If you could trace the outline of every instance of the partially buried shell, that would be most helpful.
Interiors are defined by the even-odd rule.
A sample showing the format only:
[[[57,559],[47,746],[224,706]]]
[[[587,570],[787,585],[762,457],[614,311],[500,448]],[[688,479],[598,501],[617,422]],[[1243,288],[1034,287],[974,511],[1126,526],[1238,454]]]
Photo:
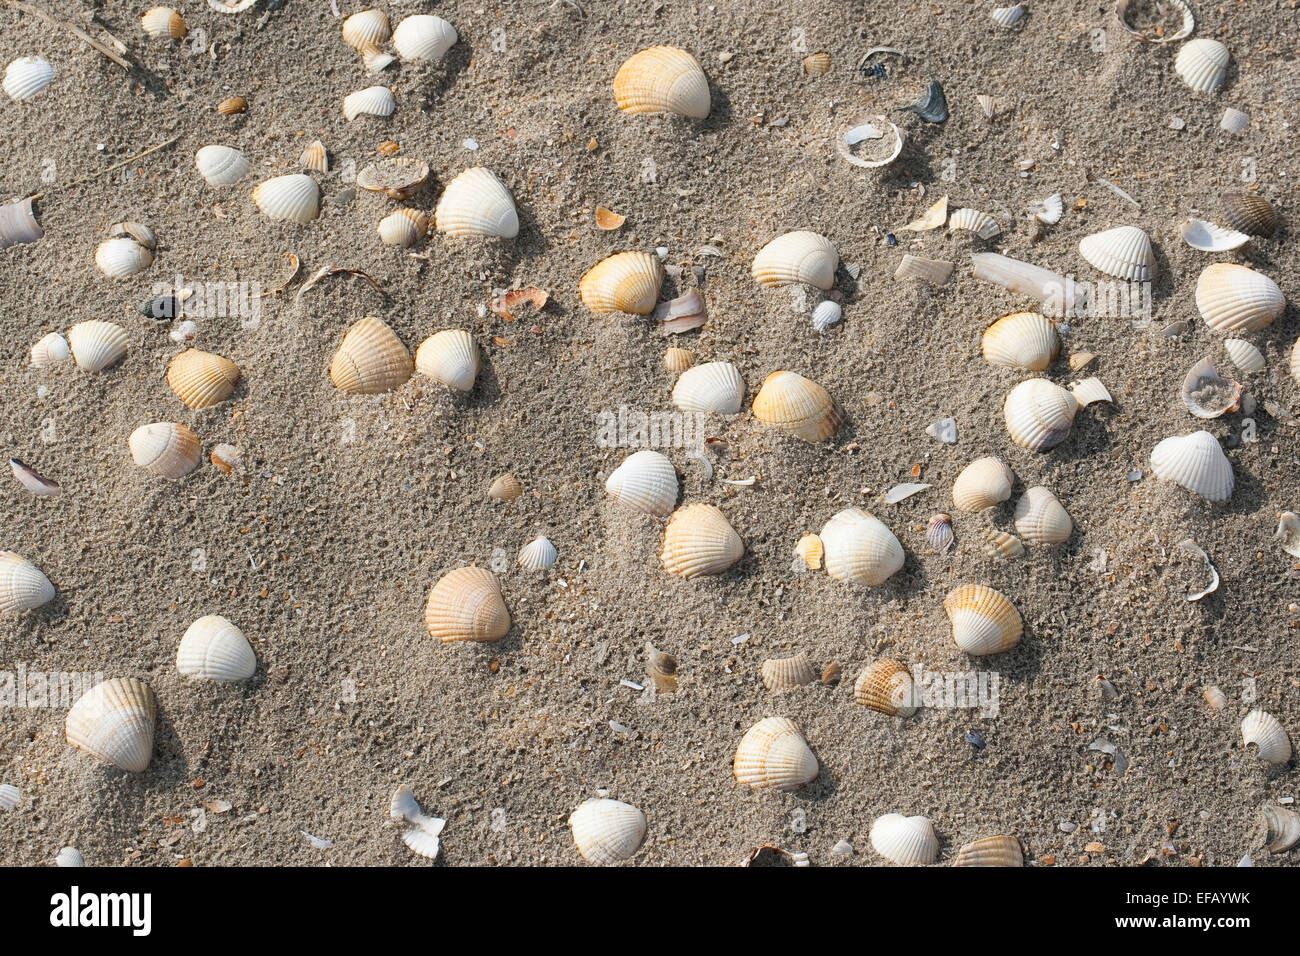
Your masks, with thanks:
[[[208,184],[215,187],[220,187],[232,185],[242,179],[251,169],[251,164],[240,150],[222,145],[210,145],[199,148],[195,154],[195,166]]]
[[[1131,281],[1149,281],[1155,276],[1156,261],[1150,238],[1142,229],[1132,226],[1123,226],[1085,237],[1079,243],[1079,254],[1090,264],[1103,273]]]
[[[1261,371],[1267,366],[1264,356],[1260,350],[1250,342],[1235,338],[1229,338],[1224,341],[1224,346],[1229,358],[1239,371],[1249,374]]]
[[[81,369],[91,372],[99,372],[121,361],[127,355],[129,338],[125,329],[113,323],[96,320],[88,320],[72,326],[68,331],[67,338],[72,356]]]
[[[26,56],[14,60],[6,68],[2,84],[3,91],[13,100],[21,102],[34,96],[47,87],[54,78],[54,68],[48,61],[40,57]]]
[[[504,603],[496,577],[489,571],[475,567],[462,567],[447,573],[431,589],[425,608],[425,622],[430,634],[445,643],[458,641],[493,642],[500,640],[510,629],[511,617]]]
[[[182,16],[174,9],[168,7],[158,6],[148,10],[141,16],[141,25],[145,33],[152,39],[174,39],[184,37],[188,32],[188,28]]]
[[[1019,840],[1012,836],[1003,835],[984,838],[963,846],[959,851],[953,865],[959,867],[1020,867],[1024,866],[1023,853]]]
[[[1198,310],[1210,328],[1218,332],[1252,332],[1261,330],[1273,324],[1283,314],[1286,304],[1280,288],[1271,278],[1244,266],[1220,261],[1209,266],[1201,273],[1196,286],[1196,302]]]
[[[828,291],[834,284],[834,277],[839,261],[838,251],[829,239],[811,231],[794,231],[779,236],[767,243],[754,258],[751,271],[753,277],[761,286],[772,287],[795,283],[803,283]]]
[[[249,107],[248,101],[243,96],[234,96],[223,99],[219,102],[216,108],[219,114],[225,116],[239,115],[245,113]]]
[[[659,557],[666,572],[690,579],[700,576],[721,574],[740,560],[744,553],[743,541],[720,510],[711,504],[694,503],[682,506],[673,514],[665,529],[663,544]]]
[[[223,402],[231,396],[240,378],[240,369],[235,363],[219,355],[191,348],[177,355],[169,364],[166,377],[168,385],[184,404],[193,409],[204,409]]]
[[[654,311],[664,276],[663,268],[656,257],[646,253],[630,251],[615,254],[599,262],[582,277],[579,284],[580,297],[586,307],[597,314],[618,312],[637,315],[649,315]]]
[[[895,864],[906,866],[926,865],[934,862],[938,853],[938,842],[929,819],[920,815],[909,817],[896,813],[888,813],[876,819],[870,830],[870,839],[873,847],[879,854]]]
[[[1273,854],[1284,853],[1300,841],[1300,813],[1284,807],[1269,806],[1260,812],[1260,821],[1265,847]]]
[[[982,211],[970,208],[962,208],[953,212],[949,219],[949,232],[964,231],[973,233],[981,239],[990,239],[1000,234],[1000,226],[992,216]]]
[[[776,426],[789,433],[808,442],[818,442],[833,436],[844,423],[843,415],[831,397],[822,386],[794,372],[777,371],[767,377],[753,403],[753,414],[761,421]]]
[[[480,365],[479,349],[472,335],[465,330],[451,329],[436,333],[427,339],[417,348],[414,369],[455,391],[466,392],[472,391]]]
[[[805,652],[800,652],[791,657],[765,660],[760,667],[760,674],[765,686],[774,693],[780,693],[815,682],[818,678],[818,673],[809,660]]]
[[[804,534],[796,543],[795,550],[796,556],[807,569],[821,569],[824,555],[824,546],[818,534]]]
[[[136,464],[152,473],[171,480],[178,480],[197,467],[200,458],[201,444],[197,435],[187,426],[181,423],[159,422],[145,425],[134,430],[128,440],[129,450]]]
[[[411,15],[399,22],[392,35],[393,46],[402,58],[410,60],[437,61],[458,41],[458,33],[451,24],[443,18],[432,15]]]
[[[1211,433],[1202,430],[1191,434],[1166,438],[1154,447],[1150,460],[1153,472],[1158,479],[1171,481],[1211,502],[1227,501],[1231,496],[1235,484],[1232,467],[1219,442]]]
[[[430,175],[430,169],[427,163],[410,157],[393,156],[365,166],[356,176],[356,187],[369,191],[385,193],[389,198],[399,201],[405,200],[419,191]]]
[[[678,488],[677,472],[668,458],[658,451],[641,449],[625,459],[606,479],[605,490],[618,503],[635,511],[665,517],[671,513],[676,503]]]
[[[151,759],[156,716],[156,700],[153,692],[144,682],[131,678],[113,678],[96,685],[80,697],[69,710],[65,723],[66,739],[70,744],[115,767],[129,772],[140,773],[147,769]]]
[[[476,236],[511,238],[517,236],[520,226],[517,212],[512,196],[505,185],[495,174],[483,167],[473,167],[462,172],[448,184],[435,210],[435,222],[437,230],[453,237]]]
[[[1066,510],[1049,488],[1036,486],[1028,489],[1016,504],[1014,521],[1017,534],[1032,545],[1057,544],[1067,541],[1073,530],[1073,523]]]
[[[1276,213],[1269,201],[1261,196],[1251,193],[1229,193],[1220,196],[1220,203],[1225,217],[1233,228],[1248,235],[1266,237],[1272,236],[1278,226]]]
[[[916,691],[915,682],[908,668],[899,659],[885,658],[872,663],[859,676],[854,685],[854,698],[857,703],[879,713],[904,718],[912,716],[919,708],[919,696]]]
[[[1060,340],[1054,324],[1037,312],[1017,312],[1002,317],[989,326],[982,337],[982,350],[985,360],[994,365],[1036,371],[1044,371],[1059,354]]]
[[[50,332],[37,341],[30,350],[30,364],[36,368],[43,368],[68,360],[71,356],[69,343],[62,335],[56,332]]]
[[[369,9],[351,15],[344,20],[341,30],[344,42],[360,52],[378,50],[381,45],[389,39],[391,32],[388,16],[382,11],[377,9]]]
[[[59,852],[55,859],[56,866],[61,868],[66,867],[82,867],[85,865],[83,856],[76,848],[70,847],[64,847]]]
[[[188,627],[179,644],[176,659],[177,670],[184,676],[227,682],[244,681],[254,675],[257,665],[256,657],[244,633],[225,617],[218,615],[207,615],[196,620]]]
[[[348,94],[344,99],[342,108],[346,120],[350,122],[363,115],[382,117],[391,116],[396,110],[396,100],[390,88],[377,85]]]
[[[415,367],[410,353],[391,328],[376,317],[366,317],[354,324],[345,335],[330,364],[329,375],[334,386],[345,392],[360,394],[380,394],[401,386],[409,379]]]
[[[0,551],[0,613],[7,614],[22,613],[42,606],[55,598],[55,588],[40,569],[17,553],[10,551]]]
[[[929,519],[926,530],[926,540],[928,545],[933,552],[942,554],[952,547],[954,537],[951,517],[947,514],[941,513],[933,516]]]
[[[998,560],[1004,560],[1023,557],[1026,552],[1022,542],[1013,534],[995,529],[987,529],[983,534],[982,549],[986,556]]]
[[[1209,359],[1205,357],[1189,370],[1182,384],[1181,397],[1190,412],[1197,417],[1207,419],[1215,418],[1240,408],[1243,388],[1241,383],[1221,377]]]
[[[832,67],[832,58],[830,54],[825,52],[819,52],[803,57],[802,64],[804,73],[812,76],[826,74]]]
[[[408,248],[414,245],[427,234],[429,227],[429,219],[425,213],[415,209],[401,208],[390,213],[378,223],[377,230],[383,244]]]
[[[665,369],[675,374],[681,373],[692,365],[694,358],[693,353],[685,349],[673,347],[666,350],[662,360]]]
[[[824,561],[827,572],[833,579],[859,585],[878,586],[902,568],[904,561],[904,551],[896,536],[882,521],[859,509],[851,508],[839,512],[828,521],[819,534],[824,550]]]
[[[1021,382],[1009,392],[1004,402],[1004,417],[1009,435],[1015,444],[1033,451],[1046,451],[1063,441],[1068,436],[1079,403],[1070,392],[1047,380],[1035,378]]]
[[[62,488],[58,483],[42,474],[18,458],[9,458],[9,464],[15,479],[27,490],[36,497],[41,498],[57,496],[62,493]]]
[[[127,237],[116,237],[105,240],[96,247],[95,262],[100,271],[112,278],[128,278],[146,269],[152,264],[154,257],[151,250],[134,239]]]
[[[940,286],[946,283],[950,277],[953,269],[953,263],[941,260],[933,260],[908,254],[904,254],[894,274],[896,278],[920,280],[934,286]]]
[[[702,326],[708,319],[707,309],[703,298],[697,289],[692,288],[677,298],[660,304],[654,310],[654,317],[659,324],[659,331],[663,334],[677,333],[691,330]]]
[[[977,512],[993,506],[1010,498],[1014,477],[1010,468],[997,457],[986,456],[971,463],[959,474],[952,487],[952,497],[955,506],[964,511]]]
[[[1016,647],[1024,631],[1021,616],[1009,599],[999,592],[984,585],[967,584],[959,587],[948,594],[944,602],[944,609],[951,623],[953,640],[962,651],[975,656],[1001,653]]]
[[[1281,764],[1289,761],[1292,753],[1292,746],[1283,727],[1275,717],[1262,709],[1257,709],[1250,712],[1242,721],[1241,731],[1244,744],[1248,747],[1253,744],[1257,747],[1256,758],[1270,764]]]
[[[522,494],[522,486],[514,475],[506,473],[496,477],[489,486],[488,496],[494,500],[501,501],[513,501]]]
[[[550,569],[555,563],[558,557],[558,552],[553,543],[543,535],[540,535],[520,550],[517,560],[518,565],[526,571],[538,571]]]
[[[328,151],[322,141],[318,139],[306,147],[300,157],[299,163],[306,171],[324,174],[329,170],[328,157]]]
[[[19,788],[10,784],[4,784],[0,786],[0,810],[5,811],[13,810],[17,806],[21,800],[22,794]]]
[[[744,382],[735,366],[728,362],[711,362],[691,367],[682,373],[675,384],[671,396],[673,405],[683,412],[710,412],[722,414],[737,414],[741,409],[744,392]]]
[[[619,109],[628,113],[671,113],[694,119],[704,119],[710,114],[711,100],[707,77],[696,58],[684,50],[669,46],[657,46],[639,52],[622,63],[614,79],[614,94]]]
[[[640,847],[645,837],[647,826],[644,814],[636,807],[611,799],[592,799],[581,804],[570,816],[568,821],[576,847],[585,861],[599,865],[610,865],[630,859]]]
[[[309,223],[319,216],[320,189],[309,175],[298,173],[271,178],[258,185],[252,192],[252,199],[262,213],[275,222],[289,221],[302,225]]]
[[[43,237],[45,231],[36,220],[33,210],[33,198],[27,198],[0,206],[0,250],[15,244],[33,243]]]
[[[1199,250],[1213,252],[1234,250],[1248,242],[1251,237],[1245,233],[1223,228],[1213,223],[1198,219],[1188,219],[1179,224],[1179,233],[1188,245]]]
[[[819,765],[795,722],[783,717],[768,717],[758,722],[745,733],[738,746],[733,763],[733,773],[739,783],[755,788],[770,788],[782,791],[793,791],[815,780],[819,773]]]
[[[1198,92],[1210,92],[1222,85],[1226,77],[1230,53],[1224,44],[1214,39],[1198,38],[1189,41],[1181,47],[1175,62],[1175,70],[1187,86]]]

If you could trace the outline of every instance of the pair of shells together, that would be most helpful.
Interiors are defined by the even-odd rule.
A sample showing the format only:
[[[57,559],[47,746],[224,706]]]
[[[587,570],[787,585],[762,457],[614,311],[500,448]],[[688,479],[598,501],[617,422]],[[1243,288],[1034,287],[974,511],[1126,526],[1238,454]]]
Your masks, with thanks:
[[[127,278],[145,270],[153,263],[157,240],[152,230],[138,223],[122,222],[110,226],[108,230],[110,238],[98,244],[95,253],[95,262],[100,271],[111,278],[118,279]]]
[[[342,37],[345,43],[367,56],[379,54],[382,45],[391,38],[394,47],[403,59],[436,62],[458,41],[458,35],[453,25],[439,16],[420,14],[409,16],[400,21],[394,30],[386,13],[377,9],[370,9],[348,16],[342,24]]]
[[[752,409],[756,418],[802,440],[815,443],[833,436],[845,422],[842,411],[823,387],[798,373],[782,370],[768,375],[755,398]],[[735,366],[728,362],[710,362],[688,368],[680,375],[673,388],[672,399],[674,406],[683,411],[725,414],[737,414],[740,410],[744,393],[744,382]]]
[[[345,335],[330,364],[329,373],[331,381],[340,390],[355,394],[380,394],[401,387],[416,369],[457,392],[472,391],[480,366],[480,355],[477,344],[468,332],[461,330],[446,330],[433,334],[418,347],[415,360],[393,330],[376,317],[366,317],[354,324]]]

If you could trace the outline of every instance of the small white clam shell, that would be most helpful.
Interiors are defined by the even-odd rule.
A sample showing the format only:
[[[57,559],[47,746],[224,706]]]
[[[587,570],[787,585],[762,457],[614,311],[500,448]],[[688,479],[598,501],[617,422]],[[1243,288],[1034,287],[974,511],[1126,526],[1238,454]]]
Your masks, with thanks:
[[[1009,499],[1015,477],[1010,468],[997,457],[987,456],[972,462],[959,474],[952,487],[952,497],[955,506],[963,511],[974,512],[984,510]]]
[[[16,480],[33,495],[40,498],[57,496],[63,491],[58,483],[46,477],[17,458],[9,458],[9,465]]]
[[[145,270],[153,263],[153,252],[132,238],[122,237],[114,237],[101,242],[95,251],[95,262],[100,271],[111,278],[126,278]]]
[[[680,375],[672,391],[672,404],[683,412],[715,412],[721,414],[737,414],[741,409],[744,392],[744,382],[735,366],[729,362],[709,362],[689,368]]]
[[[1249,235],[1219,226],[1204,220],[1196,219],[1183,220],[1179,227],[1179,233],[1188,245],[1198,250],[1215,252],[1235,250],[1250,240]]]
[[[11,811],[20,803],[22,794],[19,788],[11,784],[0,784],[0,811]]]
[[[472,167],[459,174],[447,186],[435,209],[435,222],[437,230],[454,237],[477,236],[512,238],[518,235],[520,226],[517,210],[509,190],[495,174],[483,167]]]
[[[88,372],[99,372],[121,361],[128,354],[129,336],[125,329],[113,323],[96,320],[88,320],[70,327],[67,337],[71,353],[78,366]]]
[[[1071,384],[1068,390],[1081,408],[1099,402],[1113,403],[1113,398],[1108,390],[1098,377],[1092,376]]]
[[[867,586],[878,586],[902,568],[905,555],[901,544],[889,528],[877,518],[857,508],[842,510],[832,517],[821,530],[819,535],[824,549],[824,562],[828,574],[836,580]]]
[[[811,231],[796,231],[783,234],[768,242],[754,258],[751,271],[754,279],[762,286],[771,287],[795,283],[803,283],[828,291],[834,284],[834,277],[839,261],[838,251],[829,239]]]
[[[616,502],[635,511],[665,517],[674,510],[678,493],[678,475],[670,460],[660,452],[652,450],[641,450],[628,457],[606,479],[605,490]]]
[[[1049,488],[1036,486],[1028,489],[1016,504],[1014,521],[1017,534],[1032,545],[1056,544],[1066,541],[1072,533],[1073,523],[1066,510]]]
[[[233,185],[243,178],[251,170],[251,163],[239,150],[222,145],[210,145],[199,148],[195,154],[195,166],[209,185],[219,187]]]
[[[733,773],[739,783],[755,788],[765,787],[785,791],[795,790],[815,780],[819,773],[819,765],[795,722],[783,717],[768,717],[758,722],[747,731],[738,745],[733,764]]]
[[[526,571],[542,571],[550,569],[555,563],[558,557],[558,550],[544,535],[540,535],[520,550],[517,563]]]
[[[21,556],[11,551],[0,551],[0,614],[13,614],[22,613],[42,606],[55,598],[55,588],[41,570]]]
[[[341,31],[344,42],[355,49],[362,52],[377,50],[381,44],[387,41],[392,33],[387,14],[377,9],[367,9],[349,16],[342,22]]]
[[[870,830],[870,838],[873,848],[889,861],[902,866],[918,866],[933,863],[938,853],[938,842],[929,819],[921,815],[906,817],[897,813],[887,813],[876,819]]]
[[[1292,745],[1285,730],[1275,717],[1262,709],[1256,709],[1247,714],[1240,725],[1244,745],[1257,745],[1257,759],[1270,764],[1282,764],[1290,760],[1292,753]]]
[[[37,341],[30,350],[30,364],[36,368],[42,368],[68,360],[71,355],[69,343],[62,335],[56,332],[50,332]]]
[[[1228,48],[1216,39],[1198,38],[1189,41],[1182,46],[1175,61],[1175,70],[1187,86],[1198,92],[1210,92],[1222,85],[1226,77],[1228,65],[1231,57]]]
[[[83,867],[85,865],[83,856],[76,848],[70,847],[64,847],[59,852],[55,859],[56,867],[67,868]]]
[[[467,392],[472,391],[480,366],[480,353],[476,342],[470,333],[458,328],[439,332],[428,338],[418,347],[415,357],[415,370],[456,391]]]
[[[316,219],[319,215],[320,189],[309,175],[298,173],[274,177],[259,184],[252,192],[253,201],[265,216],[276,222],[289,221],[304,225]]]
[[[1250,125],[1250,118],[1249,114],[1231,107],[1227,107],[1220,120],[1220,128],[1229,133],[1241,133]]]
[[[1201,273],[1196,286],[1196,305],[1207,325],[1216,332],[1249,332],[1258,331],[1271,325],[1284,313],[1286,303],[1280,288],[1271,278],[1244,266],[1220,261],[1209,266]]]
[[[396,111],[397,105],[392,91],[386,87],[377,85],[351,93],[343,99],[343,112],[346,120],[350,122],[363,115],[382,117],[389,117]]]
[[[133,679],[112,678],[97,685],[81,696],[69,710],[65,722],[65,734],[68,742],[106,763],[129,772],[140,773],[147,769],[152,754],[156,715],[156,702],[153,691],[143,682]]]
[[[1102,272],[1130,281],[1149,281],[1155,276],[1156,260],[1149,236],[1142,229],[1132,226],[1123,226],[1085,237],[1079,244],[1080,255],[1090,264]]]
[[[201,444],[196,434],[183,423],[157,422],[138,427],[129,437],[128,444],[132,457],[136,464],[152,473],[171,480],[178,480],[198,466],[201,450]]]
[[[411,15],[399,22],[392,35],[393,46],[401,57],[408,60],[439,61],[458,40],[458,34],[452,24],[440,17],[432,15]]]
[[[644,814],[636,807],[611,799],[593,799],[584,802],[570,816],[568,821],[576,847],[585,861],[599,865],[608,865],[622,862],[632,857],[640,847],[645,837],[647,826]]]
[[[46,88],[53,80],[55,73],[54,67],[43,58],[34,56],[25,56],[14,60],[6,68],[2,85],[4,91],[13,101],[22,101],[31,98]]]
[[[991,215],[982,211],[970,208],[962,208],[953,212],[949,219],[949,232],[962,231],[970,232],[982,239],[989,239],[998,235],[1001,231],[998,223]]]
[[[839,127],[835,135],[835,143],[838,154],[847,162],[857,167],[871,169],[887,166],[897,159],[901,153],[905,140],[903,131],[882,114],[852,117]]]
[[[818,332],[823,332],[840,321],[842,313],[842,308],[837,302],[828,299],[818,304],[814,309],[811,316],[811,323]]]
[[[1174,482],[1184,488],[1212,502],[1225,501],[1231,497],[1234,485],[1233,469],[1218,440],[1209,432],[1202,430],[1191,434],[1166,438],[1155,446],[1150,459],[1153,472],[1157,478]]]
[[[1263,370],[1266,366],[1265,358],[1262,352],[1251,343],[1242,339],[1230,338],[1225,340],[1224,346],[1229,358],[1239,371],[1248,374],[1252,374]]]
[[[208,615],[195,620],[185,632],[178,647],[176,662],[178,671],[184,676],[227,682],[243,681],[253,676],[257,666],[256,656],[242,631],[225,617],[218,615]]]
[[[1004,402],[1004,418],[1010,437],[1015,444],[1036,452],[1046,451],[1063,441],[1068,436],[1079,403],[1070,392],[1045,379],[1028,379],[1014,387],[1008,394]]]

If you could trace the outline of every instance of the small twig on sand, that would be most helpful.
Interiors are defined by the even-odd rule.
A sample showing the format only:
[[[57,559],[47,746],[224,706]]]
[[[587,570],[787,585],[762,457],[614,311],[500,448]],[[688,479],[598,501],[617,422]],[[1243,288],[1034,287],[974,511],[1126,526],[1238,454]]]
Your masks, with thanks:
[[[60,19],[37,5],[21,0],[3,0],[5,5],[40,18],[51,24],[67,30],[109,59],[129,72],[134,69],[134,65],[113,49],[96,39],[74,24]],[[121,44],[113,37],[115,43]]]
[[[114,165],[55,188],[62,190],[70,189],[120,169],[149,155],[162,150],[176,143],[182,137],[178,135],[168,140],[151,147]],[[47,194],[43,191],[27,197],[33,200],[40,200]]]

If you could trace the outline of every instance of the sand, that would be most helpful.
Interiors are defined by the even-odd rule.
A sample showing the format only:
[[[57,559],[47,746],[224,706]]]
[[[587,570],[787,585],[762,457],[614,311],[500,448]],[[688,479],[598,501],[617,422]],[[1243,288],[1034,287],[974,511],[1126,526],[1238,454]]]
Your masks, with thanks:
[[[0,622],[4,668],[140,677],[156,691],[161,712],[152,766],[137,776],[104,767],[64,742],[62,706],[5,711],[0,776],[25,796],[0,822],[0,861],[44,866],[67,844],[101,865],[421,865],[386,819],[391,792],[406,781],[427,812],[448,819],[439,865],[580,864],[565,820],[600,789],[645,811],[649,835],[630,865],[736,864],[767,843],[827,865],[880,864],[867,833],[882,812],[928,815],[948,863],[965,842],[1002,832],[1021,838],[1034,864],[1276,864],[1252,833],[1261,806],[1294,795],[1294,772],[1265,770],[1242,746],[1238,721],[1255,704],[1300,730],[1294,563],[1272,540],[1276,512],[1297,506],[1295,432],[1261,405],[1300,406],[1286,363],[1296,313],[1252,337],[1270,364],[1245,382],[1259,403],[1254,443],[1242,443],[1243,414],[1193,420],[1177,396],[1185,371],[1206,354],[1231,369],[1194,305],[1195,277],[1212,260],[1249,262],[1297,296],[1290,231],[1214,256],[1185,246],[1175,228],[1189,214],[1217,219],[1219,193],[1241,187],[1245,161],[1285,218],[1294,201],[1295,4],[1197,4],[1197,36],[1222,38],[1234,54],[1225,88],[1192,94],[1172,71],[1177,45],[1140,45],[1119,28],[1109,3],[1035,3],[1023,26],[1007,32],[988,20],[989,4],[689,3],[516,3],[386,3],[391,17],[435,11],[462,37],[440,65],[367,75],[326,3],[223,16],[191,1],[182,10],[215,54],[145,39],[137,20],[145,5],[101,4],[97,15],[143,65],[133,75],[40,20],[0,8],[0,60],[41,53],[59,72],[38,100],[0,105],[0,193],[12,199],[41,190],[42,241],[0,251],[0,432],[5,448],[63,484],[63,496],[39,501],[5,478],[1,543],[39,564],[59,589],[50,606]],[[603,494],[603,479],[631,450],[597,443],[600,412],[668,410],[673,377],[660,364],[666,342],[641,318],[593,315],[577,299],[579,276],[611,252],[662,247],[683,272],[663,297],[698,283],[711,319],[675,344],[739,367],[748,387],[743,414],[710,420],[727,447],[709,480],[687,449],[664,449],[683,474],[683,500],[717,503],[745,541],[745,559],[720,578],[690,582],[666,576],[657,558],[664,521],[624,511]],[[1071,320],[1064,352],[1088,350],[1115,402],[1082,409],[1066,442],[1042,455],[1011,445],[1001,418],[1002,396],[1026,374],[986,365],[979,336],[995,317],[1033,303],[971,278],[970,251],[998,250],[1089,281],[1103,278],[1077,255],[1082,236],[1124,223],[1144,227],[1158,251],[1151,329],[1103,316]],[[374,225],[394,203],[344,182],[345,160],[364,167],[385,140],[431,165],[434,182],[408,204],[431,211],[444,184],[466,166],[486,164],[511,187],[524,224],[517,241],[429,239],[410,253],[380,246]],[[159,283],[282,282],[287,251],[301,257],[299,284],[263,301],[260,321],[199,316],[196,345],[235,360],[245,375],[229,403],[190,412],[165,387],[171,327],[134,311]],[[411,348],[442,327],[472,330],[486,360],[475,391],[457,398],[419,374],[392,395],[347,397],[325,373],[345,329],[366,314],[382,317]],[[880,515],[907,548],[905,568],[880,588],[856,588],[791,566],[794,541],[848,506]],[[943,672],[997,672],[998,715],[934,706],[903,722],[854,704],[853,678],[882,655]],[[714,108],[705,122],[620,114],[610,84],[622,59],[658,42],[689,48],[709,73]],[[753,254],[774,235],[800,227],[827,234],[839,248],[843,322],[820,335],[807,319],[816,297],[759,288],[748,275]],[[427,589],[450,568],[495,563],[515,626],[497,645],[437,644],[422,624]],[[941,126],[891,112],[908,137],[902,157],[884,171],[857,170],[834,155],[831,128],[854,114],[907,103],[907,84],[931,74],[942,82],[952,114]],[[796,720],[823,766],[817,782],[793,795],[739,788],[730,765],[742,732],[770,714]],[[827,387],[849,419],[832,441],[811,446],[762,426],[747,410],[766,374],[792,368]],[[1026,622],[1020,647],[996,658],[968,659],[952,643],[942,597],[962,582],[985,582],[1010,596]],[[1152,478],[1147,458],[1158,440],[1203,427],[1227,443],[1238,485],[1229,503],[1214,506]],[[243,628],[260,661],[252,681],[226,687],[179,677],[174,650],[190,621],[219,612]],[[1069,542],[1002,563],[982,554],[981,528],[1010,530],[1013,501],[1039,483],[1053,489],[1077,525]],[[259,179],[291,171],[316,137],[332,152],[321,219],[305,227],[269,223],[248,198]],[[94,317],[129,330],[130,355],[106,374],[28,367],[27,350],[42,334]],[[184,420],[205,442],[202,467],[177,484],[133,466],[125,439],[141,423]],[[948,490],[961,468],[984,453],[1002,456],[1018,477],[1015,496],[988,516],[955,513]],[[113,282],[92,264],[104,227],[123,218],[148,223],[160,237],[158,260],[140,276]],[[990,242],[941,231],[887,238],[943,194],[998,217],[1003,233]],[[759,680],[761,661],[801,650],[845,679],[776,697]],[[210,142],[240,147],[256,167],[238,186],[210,189],[193,169],[193,151]],[[544,287],[552,304],[511,324],[482,309],[496,288]],[[680,692],[655,697],[619,684],[644,681],[647,640],[678,659]],[[341,97],[379,81],[396,89],[396,115],[344,122]],[[957,263],[950,283],[935,289],[892,277],[903,251]],[[916,62],[882,80],[855,74],[858,57],[877,44],[904,48]],[[1034,244],[1023,207],[1058,191],[1067,213]],[[550,573],[515,568],[517,549],[544,532],[561,553]],[[294,300],[303,278],[325,265],[366,269],[384,289],[336,276]],[[927,518],[954,512],[957,548],[935,556],[924,545]],[[1192,537],[1223,576],[1217,593],[1189,603],[1207,572],[1175,544]],[[219,474],[205,454],[222,441],[243,450],[246,481]],[[931,489],[894,506],[879,497],[917,467]],[[527,491],[508,506],[487,499],[490,479],[511,470]],[[65,186],[176,135],[176,145],[81,186]],[[1234,137],[1217,126],[1228,104],[1251,114],[1249,130]],[[218,116],[216,102],[238,92],[252,103],[244,117]],[[598,203],[629,217],[616,233],[594,228]],[[800,59],[821,50],[834,58],[829,74],[805,76]],[[942,446],[924,428],[952,415],[959,442]],[[1101,738],[1121,747],[1127,771],[1088,746]],[[992,121],[974,101],[981,92],[1006,101]],[[1202,698],[1212,684],[1230,701],[1216,717]],[[1046,374],[1061,385],[1077,378],[1062,358]],[[1142,204],[1139,210],[1089,175],[1113,180]],[[1155,331],[1181,319],[1192,329],[1171,339]],[[48,5],[85,23],[76,3]]]

